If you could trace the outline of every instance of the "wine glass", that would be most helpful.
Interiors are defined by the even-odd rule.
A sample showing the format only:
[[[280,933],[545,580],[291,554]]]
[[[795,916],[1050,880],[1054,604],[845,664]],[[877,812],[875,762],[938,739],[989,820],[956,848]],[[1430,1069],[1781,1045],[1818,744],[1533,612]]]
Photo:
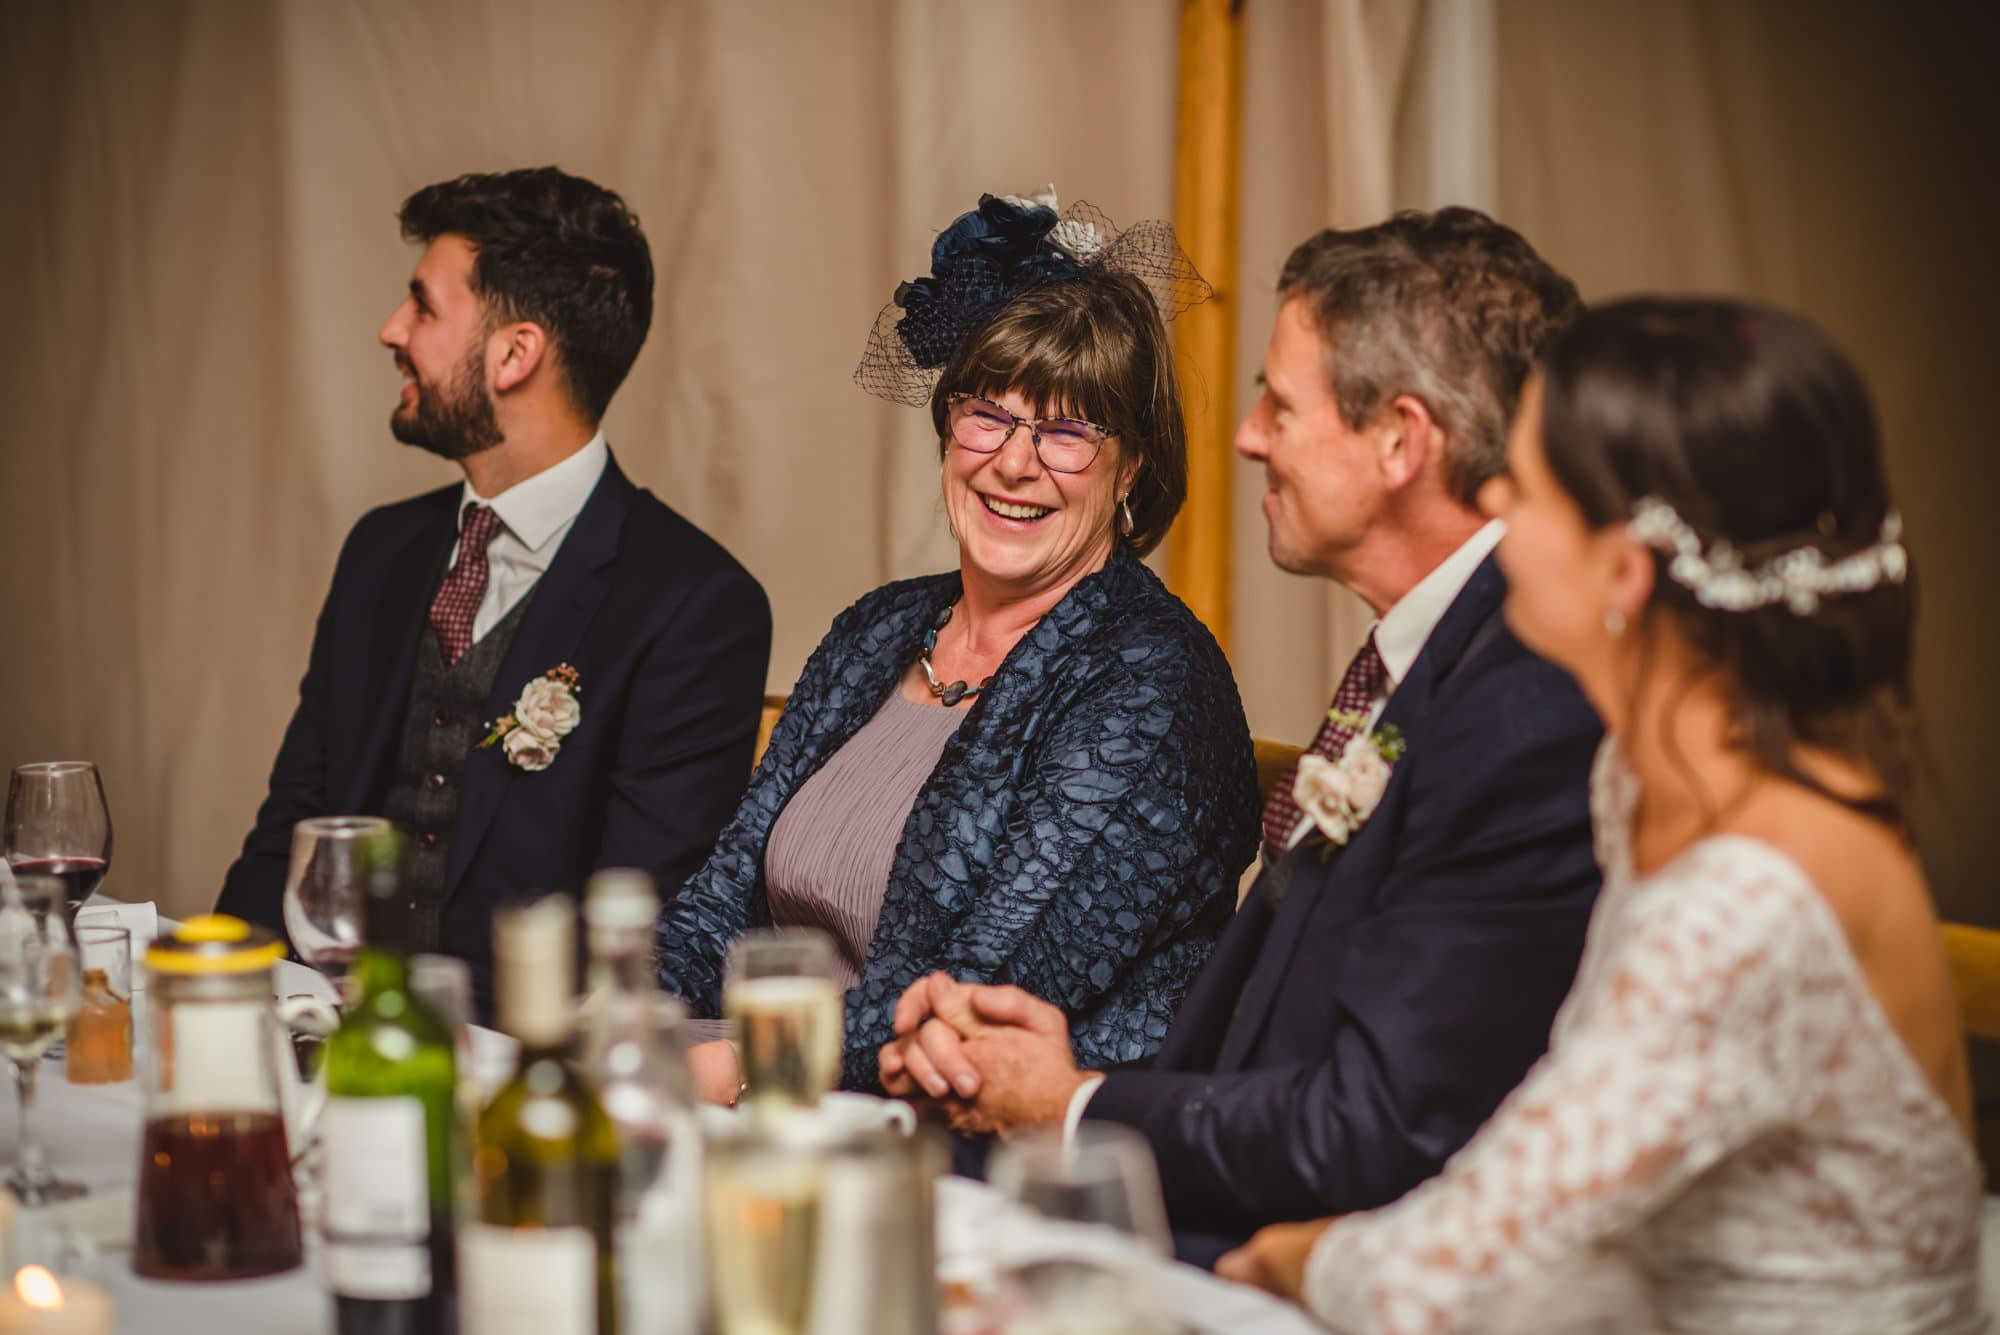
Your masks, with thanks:
[[[435,1012],[451,1032],[454,1046],[456,1101],[462,1129],[468,1135],[476,1124],[484,1093],[478,1081],[474,1032],[475,1014],[470,969],[464,959],[435,953],[416,953],[408,958],[408,990]]]
[[[1124,1236],[1103,1250],[1076,1245],[1074,1254],[1015,1267],[1005,1278],[1012,1303],[1025,1311],[1023,1324],[1036,1330],[1141,1333],[1170,1329],[1132,1272],[1150,1257],[1171,1257],[1171,1239],[1155,1159],[1143,1135],[1125,1126],[1086,1122],[1067,1138],[1059,1128],[1044,1128],[997,1146],[987,1166],[988,1182],[1012,1200],[1051,1220],[1101,1226]]]
[[[81,1003],[81,968],[66,901],[69,886],[58,877],[16,874],[14,888],[0,892],[0,1049],[13,1064],[19,1093],[21,1129],[17,1163],[4,1180],[22,1202],[34,1205],[86,1195],[83,1185],[54,1178],[33,1132],[32,1109],[39,1063]]]
[[[729,951],[723,1000],[725,1017],[734,1024],[751,1107],[761,1115],[813,1107],[839,1080],[844,1046],[843,1001],[833,941],[823,931],[808,929],[754,930],[741,935]]]
[[[294,949],[303,961],[326,975],[345,999],[348,971],[364,939],[363,916],[368,880],[396,858],[399,844],[393,825],[385,817],[333,816],[304,819],[295,824],[283,900],[284,921]]]
[[[101,777],[95,764],[79,761],[26,763],[12,770],[1,842],[7,862],[19,874],[53,877],[63,885],[69,917],[105,879],[112,847],[112,828]]]

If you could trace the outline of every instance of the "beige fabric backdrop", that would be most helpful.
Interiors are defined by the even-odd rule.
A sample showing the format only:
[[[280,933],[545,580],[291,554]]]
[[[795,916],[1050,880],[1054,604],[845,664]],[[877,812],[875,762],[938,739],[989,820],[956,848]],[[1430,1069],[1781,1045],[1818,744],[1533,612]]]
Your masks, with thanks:
[[[1055,184],[1125,220],[1171,213],[1175,15],[1170,0],[709,0],[705,3],[77,3],[0,5],[1,260],[16,312],[0,363],[0,602],[9,632],[0,661],[0,762],[84,754],[104,764],[120,838],[110,888],[184,912],[208,903],[260,796],[340,539],[365,507],[450,480],[451,468],[392,443],[384,428],[397,378],[372,334],[399,296],[412,256],[395,235],[393,207],[413,187],[455,172],[553,161],[620,189],[644,219],[660,274],[654,331],[606,425],[627,470],[729,545],[767,584],[778,618],[770,686],[783,690],[834,613],[873,584],[949,562],[923,414],[869,400],[847,380],[869,322],[897,280],[919,271],[931,234],[983,190]],[[1270,287],[1289,245],[1328,221],[1353,225],[1434,197],[1440,128],[1434,25],[1494,18],[1496,204],[1598,295],[1639,285],[1744,289],[1805,306],[1848,342],[1881,391],[1929,604],[1923,664],[1943,768],[1962,805],[1925,843],[1949,903],[1974,913],[1998,850],[1978,779],[1997,732],[1985,685],[2000,665],[1978,584],[1995,565],[1984,413],[1960,388],[1992,378],[1990,290],[1970,207],[1990,192],[1989,170],[1953,132],[1976,96],[1969,44],[1949,27],[1974,11],[1879,19],[1865,7],[1455,0],[1248,0],[1240,383],[1189,389],[1245,399],[1273,309]],[[1257,732],[1302,739],[1367,620],[1354,602],[1265,562],[1257,470],[1238,465],[1235,665]]]
[[[1877,397],[1890,473],[1920,577],[1917,684],[1938,780],[1919,792],[1919,842],[1943,907],[1951,915],[2000,925],[2000,834],[1988,778],[2000,739],[2000,638],[1988,589],[2000,566],[1992,392],[2000,367],[2000,269],[1990,232],[2000,198],[1989,135],[2000,114],[1993,69],[2000,50],[2000,10],[1968,2],[1886,6],[1864,0],[1602,4],[1586,0],[1539,0],[1504,7],[1499,39],[1500,209],[1577,278],[1589,298],[1637,290],[1731,291],[1800,310],[1821,323],[1862,369]]]

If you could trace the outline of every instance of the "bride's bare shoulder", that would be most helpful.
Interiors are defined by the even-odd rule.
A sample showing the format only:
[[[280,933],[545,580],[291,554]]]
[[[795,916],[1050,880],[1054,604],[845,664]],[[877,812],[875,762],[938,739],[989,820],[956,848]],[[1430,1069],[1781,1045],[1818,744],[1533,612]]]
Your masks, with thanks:
[[[1964,1050],[1956,997],[1932,895],[1915,849],[1901,833],[1881,820],[1815,794],[1788,786],[1760,798],[1743,811],[1740,831],[1769,843],[1801,868],[1838,923],[1869,990],[1915,1060],[1962,1120],[1970,1116]]]

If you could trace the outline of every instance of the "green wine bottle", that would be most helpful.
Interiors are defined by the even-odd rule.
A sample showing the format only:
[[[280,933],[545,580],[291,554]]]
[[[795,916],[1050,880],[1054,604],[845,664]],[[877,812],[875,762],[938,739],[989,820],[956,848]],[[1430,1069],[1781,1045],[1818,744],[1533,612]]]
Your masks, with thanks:
[[[612,1122],[567,1060],[575,1013],[576,924],[573,903],[567,896],[549,896],[525,907],[500,909],[494,915],[498,1021],[522,1045],[516,1073],[495,1095],[479,1119],[474,1162],[475,1218],[460,1235],[460,1299],[464,1330],[482,1335],[615,1335],[618,1324],[614,1227],[620,1148]]]
[[[456,1125],[453,1039],[447,1024],[408,988],[408,919],[399,910],[398,858],[391,849],[369,878],[364,914],[366,945],[356,957],[354,998],[324,1050],[328,1100],[318,1124],[325,1161],[324,1266],[340,1335],[452,1335],[456,1328],[454,1295],[453,1172]]]

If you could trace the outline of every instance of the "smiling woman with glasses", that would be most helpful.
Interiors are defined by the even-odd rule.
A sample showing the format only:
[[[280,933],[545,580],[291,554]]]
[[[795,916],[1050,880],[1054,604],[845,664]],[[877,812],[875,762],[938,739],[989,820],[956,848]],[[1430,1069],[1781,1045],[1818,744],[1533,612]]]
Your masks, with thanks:
[[[877,321],[856,381],[872,393],[932,411],[945,518],[960,550],[957,570],[878,588],[842,614],[807,663],[742,804],[707,866],[670,900],[659,927],[660,981],[701,1015],[719,1015],[724,956],[731,939],[752,926],[817,926],[834,938],[845,995],[843,1086],[873,1090],[898,996],[929,972],[1017,986],[1063,1007],[1086,1063],[1128,1062],[1150,1055],[1232,910],[1237,877],[1254,849],[1258,801],[1248,728],[1228,665],[1214,639],[1142,562],[1164,536],[1186,493],[1186,437],[1164,320],[1211,294],[1161,222],[1119,231],[1090,206],[987,196],[935,241],[931,274],[902,284]],[[703,1097],[728,1101],[741,1086],[736,1049],[721,1037],[691,1054]]]

